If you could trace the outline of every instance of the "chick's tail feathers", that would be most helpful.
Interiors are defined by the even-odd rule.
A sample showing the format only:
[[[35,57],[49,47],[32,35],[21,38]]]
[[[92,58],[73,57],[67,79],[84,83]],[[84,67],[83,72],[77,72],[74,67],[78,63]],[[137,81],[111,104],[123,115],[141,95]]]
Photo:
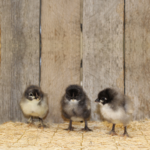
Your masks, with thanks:
[[[128,96],[125,96],[125,106],[124,106],[126,113],[131,114],[132,116],[133,112],[133,103]]]

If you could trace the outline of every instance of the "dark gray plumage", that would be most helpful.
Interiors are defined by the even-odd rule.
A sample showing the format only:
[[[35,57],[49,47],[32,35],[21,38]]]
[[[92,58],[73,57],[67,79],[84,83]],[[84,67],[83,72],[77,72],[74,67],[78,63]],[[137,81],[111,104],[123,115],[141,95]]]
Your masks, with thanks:
[[[85,121],[85,128],[82,130],[90,131],[92,130],[88,128],[87,124],[87,120],[90,116],[91,111],[90,102],[90,101],[87,96],[83,90],[81,86],[77,85],[71,85],[66,88],[66,91],[61,101],[62,113],[62,115],[66,118],[70,120],[70,122],[69,126],[67,130],[73,130],[72,123],[72,121]]]
[[[48,112],[48,103],[46,94],[45,94],[41,91],[40,87],[33,85],[30,86],[26,89],[22,98],[20,102],[20,104],[22,111],[23,112],[25,116],[30,117],[28,121],[28,123],[33,123],[33,117],[38,118],[39,118],[40,123],[41,122],[40,126],[46,127],[45,126],[43,123],[43,119],[46,115]]]
[[[128,123],[132,120],[132,116],[133,110],[132,103],[130,99],[119,91],[116,90],[112,88],[107,88],[99,92],[98,97],[95,101],[95,102],[99,102],[100,106],[100,111],[104,119],[108,121],[109,122],[113,123],[113,126],[111,132],[110,130],[110,134],[114,135],[116,134],[115,129],[115,124],[118,123],[122,123],[124,126],[124,134],[122,135],[126,136],[124,135],[128,136],[127,130],[126,127]]]

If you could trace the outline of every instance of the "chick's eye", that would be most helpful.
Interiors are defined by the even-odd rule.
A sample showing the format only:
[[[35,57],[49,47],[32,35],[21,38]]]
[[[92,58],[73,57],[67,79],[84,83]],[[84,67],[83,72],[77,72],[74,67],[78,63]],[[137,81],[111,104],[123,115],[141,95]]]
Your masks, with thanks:
[[[29,93],[29,96],[33,96],[33,94],[31,93]]]
[[[107,98],[104,98],[104,100],[107,100]]]

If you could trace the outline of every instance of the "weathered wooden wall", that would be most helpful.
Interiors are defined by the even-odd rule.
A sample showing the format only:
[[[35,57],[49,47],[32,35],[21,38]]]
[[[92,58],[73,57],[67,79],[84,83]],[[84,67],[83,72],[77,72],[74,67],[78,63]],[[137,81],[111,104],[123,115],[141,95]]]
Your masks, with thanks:
[[[24,118],[22,114],[19,106],[19,102],[26,87],[30,84],[39,84],[39,14],[40,0],[0,0],[1,7],[0,8],[2,13],[1,16],[1,46],[0,79],[0,122],[11,120],[15,121],[20,119],[20,121]]]
[[[150,64],[150,1],[148,0],[128,0],[130,1],[126,1],[125,10],[125,61],[125,70],[126,68],[125,77],[125,93],[130,96],[134,103],[134,119],[142,119],[146,117],[150,117]]]
[[[97,97],[98,92],[104,88],[109,87],[117,87],[123,91],[124,89],[124,81],[123,74],[124,76],[123,63],[123,24],[124,16],[123,18],[124,6],[124,0],[113,0],[115,1],[107,0],[103,1],[97,0],[84,0],[83,9],[83,86],[88,95],[91,100],[92,108],[92,114],[91,116],[93,120],[99,120],[99,115],[97,105],[93,102]]]
[[[2,0],[0,0],[0,67],[1,65],[1,21],[2,9]]]
[[[120,0],[107,0],[103,1],[97,0],[76,0],[74,1],[66,0],[0,0],[0,46],[1,44],[0,54],[0,123],[10,120],[18,120],[25,121],[19,106],[19,102],[26,87],[30,84],[40,85],[43,91],[48,94],[49,102],[49,113],[46,119],[49,122],[63,122],[60,110],[60,101],[65,91],[65,88],[70,84],[79,84],[83,77],[83,87],[87,94],[91,100],[92,110],[91,120],[99,120],[100,118],[97,104],[94,102],[99,91],[107,87],[116,87],[125,92],[131,99],[134,103],[134,119],[143,119],[150,116],[150,106],[149,102],[150,98],[149,94],[150,88],[150,18],[149,0],[132,0],[128,1]],[[41,70],[39,65],[40,57],[40,45],[41,47]],[[83,31],[81,34],[80,23],[83,24]],[[40,41],[40,21],[41,23],[41,44]],[[84,65],[80,68],[81,57]],[[125,18],[124,15],[124,4],[125,6]],[[39,79],[41,73],[41,82]]]
[[[65,91],[65,88],[70,84],[80,84],[80,0],[73,1],[67,0],[43,0],[42,3],[41,19],[42,39],[41,67],[41,86],[44,92],[48,93],[49,103],[49,113],[46,119],[51,122],[60,122],[63,120],[61,116],[60,105],[60,101]]]

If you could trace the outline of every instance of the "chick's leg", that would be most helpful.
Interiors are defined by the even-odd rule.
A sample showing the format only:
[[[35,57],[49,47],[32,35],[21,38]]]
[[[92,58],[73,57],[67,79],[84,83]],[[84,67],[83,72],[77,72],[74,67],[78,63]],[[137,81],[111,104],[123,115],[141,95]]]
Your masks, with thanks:
[[[124,132],[122,136],[130,137],[129,136],[127,132],[127,128],[128,127],[124,126]]]
[[[89,127],[88,129],[87,120],[85,120],[85,127],[81,130],[88,131],[92,131]]]
[[[115,132],[115,124],[113,124],[112,129],[108,134],[113,135],[111,136],[116,135],[118,134]]]
[[[48,127],[43,123],[43,119],[41,118],[39,118],[39,121],[40,123],[38,127]]]
[[[28,119],[27,123],[29,124],[33,124],[33,117],[32,116]]]
[[[74,128],[72,126],[72,120],[70,120],[68,128],[64,130],[73,131]]]

